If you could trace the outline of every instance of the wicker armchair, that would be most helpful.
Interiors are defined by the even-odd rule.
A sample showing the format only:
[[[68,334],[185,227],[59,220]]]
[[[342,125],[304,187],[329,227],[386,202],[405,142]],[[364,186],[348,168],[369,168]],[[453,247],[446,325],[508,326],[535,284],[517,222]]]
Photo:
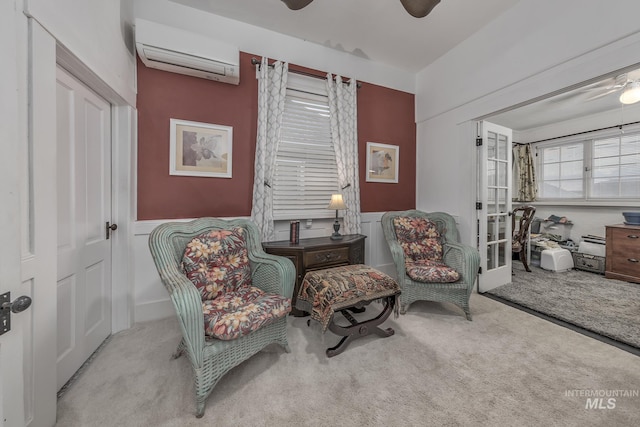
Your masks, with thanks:
[[[470,246],[459,243],[459,237],[453,216],[442,212],[427,213],[416,210],[405,210],[407,211],[386,212],[382,218],[382,228],[396,267],[397,279],[402,291],[400,298],[400,313],[404,314],[412,302],[423,300],[454,303],[464,310],[467,320],[472,320],[469,305],[469,300],[477,275],[480,261],[478,250]],[[394,219],[403,217],[428,219],[434,223],[441,237],[443,253],[442,258],[443,263],[455,270],[460,276],[457,281],[450,283],[426,282],[417,281],[409,277],[406,270],[405,261],[405,253],[397,236],[394,224]]]
[[[251,332],[238,338],[226,340],[216,339],[205,335],[205,318],[203,312],[203,302],[201,292],[185,274],[182,267],[183,256],[186,247],[193,238],[206,232],[232,229],[237,226],[243,229],[244,240],[248,255],[251,285],[280,299],[280,295],[290,299],[293,291],[295,270],[292,262],[286,258],[267,254],[262,249],[259,232],[255,224],[245,219],[226,220],[211,218],[202,218],[189,222],[171,222],[160,225],[153,230],[149,238],[149,247],[158,271],[175,307],[182,335],[182,339],[174,355],[175,359],[185,352],[191,364],[195,378],[197,418],[203,416],[206,399],[222,376],[234,367],[252,356],[271,343],[278,343],[289,353],[286,333],[287,319],[286,315]]]

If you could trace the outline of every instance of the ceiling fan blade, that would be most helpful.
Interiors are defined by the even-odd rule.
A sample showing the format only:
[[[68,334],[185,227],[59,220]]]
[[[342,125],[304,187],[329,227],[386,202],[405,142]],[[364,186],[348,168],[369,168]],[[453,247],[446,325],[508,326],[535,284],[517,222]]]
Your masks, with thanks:
[[[303,8],[310,4],[313,0],[280,0],[285,3],[288,8],[292,10],[298,10]]]
[[[434,7],[440,3],[440,0],[400,0],[400,1],[407,12],[411,15],[417,18],[421,18],[427,16],[431,12]]]
[[[618,91],[622,88],[620,87],[616,87],[618,88],[613,88],[601,93],[591,96],[586,99],[588,101],[595,100],[597,99],[605,96]]]

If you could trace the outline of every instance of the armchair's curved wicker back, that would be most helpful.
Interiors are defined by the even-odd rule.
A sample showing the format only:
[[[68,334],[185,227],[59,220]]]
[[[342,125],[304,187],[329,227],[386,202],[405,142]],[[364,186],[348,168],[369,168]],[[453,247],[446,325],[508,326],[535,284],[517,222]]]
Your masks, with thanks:
[[[235,227],[240,227],[246,230],[245,236],[248,253],[250,258],[257,252],[262,252],[261,240],[259,231],[254,223],[246,219],[240,219],[226,220],[217,218],[205,217],[187,222],[169,222],[162,224],[154,229],[149,236],[149,245],[152,256],[165,287],[171,294],[173,283],[172,277],[176,274],[183,275],[181,267],[182,258],[187,245],[193,238],[206,231],[216,229],[225,230]]]
[[[395,228],[393,222],[394,219],[398,217],[416,217],[427,218],[435,223],[439,232],[446,242],[458,243],[460,240],[456,224],[454,219],[450,214],[443,212],[433,212],[429,213],[417,210],[406,210],[404,211],[400,211],[386,212],[382,218],[382,223],[383,231],[388,242],[390,238],[395,241]]]

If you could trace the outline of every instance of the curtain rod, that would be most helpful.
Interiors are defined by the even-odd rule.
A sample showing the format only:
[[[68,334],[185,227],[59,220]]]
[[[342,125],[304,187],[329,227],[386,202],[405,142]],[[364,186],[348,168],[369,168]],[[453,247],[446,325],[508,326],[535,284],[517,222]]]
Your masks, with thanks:
[[[634,122],[626,123],[624,124],[605,127],[587,131],[579,132],[571,134],[544,139],[527,143],[521,143],[513,141],[515,145],[524,145],[550,141],[567,137],[577,136],[580,135],[604,130],[613,129],[617,128],[621,130],[623,126],[627,126],[636,124],[640,124],[640,121],[636,121]]]
[[[320,79],[326,79],[326,77],[303,71],[295,70],[287,70],[290,72],[297,74],[315,78]],[[257,58],[253,57],[252,56],[251,61],[252,65],[258,65],[258,67],[261,63]],[[358,89],[362,86],[360,82],[356,82],[356,86]],[[273,67],[273,65],[269,63],[269,67]],[[350,83],[348,82],[342,82],[348,84]]]

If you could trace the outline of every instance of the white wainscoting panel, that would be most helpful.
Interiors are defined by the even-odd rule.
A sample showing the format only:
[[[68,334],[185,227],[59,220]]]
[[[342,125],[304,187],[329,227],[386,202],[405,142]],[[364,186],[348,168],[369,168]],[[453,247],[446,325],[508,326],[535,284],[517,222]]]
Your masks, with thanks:
[[[148,237],[152,230],[157,226],[163,223],[173,221],[187,221],[191,219],[182,220],[160,220],[138,221],[134,223],[134,242],[134,302],[135,306],[134,323],[160,319],[175,315],[173,306],[157,272],[148,247]],[[395,270],[391,256],[382,232],[380,221],[383,213],[362,213],[362,234],[366,235],[365,244],[365,263],[395,278]],[[328,236],[333,233],[333,219],[316,219],[309,223],[305,220],[301,221],[301,238]],[[276,225],[276,240],[285,240],[289,239],[289,221],[278,221]]]

